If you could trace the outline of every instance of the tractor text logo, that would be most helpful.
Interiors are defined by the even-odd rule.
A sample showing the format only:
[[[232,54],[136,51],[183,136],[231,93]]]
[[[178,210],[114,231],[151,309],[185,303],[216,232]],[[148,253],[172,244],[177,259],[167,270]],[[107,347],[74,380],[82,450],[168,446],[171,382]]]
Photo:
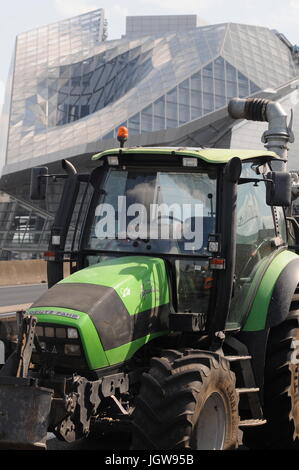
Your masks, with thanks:
[[[131,295],[131,291],[130,288],[125,288],[121,289],[121,294],[123,298],[124,298]]]
[[[98,205],[95,212],[96,219],[95,230],[95,235],[97,239],[126,240],[176,240],[184,243],[184,250],[188,250],[192,251],[201,249],[203,244],[203,204],[199,203],[195,204],[179,204],[175,203],[170,205],[164,203],[158,204],[151,204],[149,208],[139,203],[127,205],[126,196],[119,196],[118,199],[117,211],[113,205],[106,203]]]

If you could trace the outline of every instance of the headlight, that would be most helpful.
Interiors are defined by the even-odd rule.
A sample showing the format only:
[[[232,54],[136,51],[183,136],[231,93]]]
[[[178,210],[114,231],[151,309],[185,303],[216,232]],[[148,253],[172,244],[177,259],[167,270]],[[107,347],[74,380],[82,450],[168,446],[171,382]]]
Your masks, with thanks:
[[[64,328],[56,328],[56,338],[66,338],[66,329]]]
[[[107,161],[108,159],[108,164],[111,166],[118,166],[119,162],[118,156],[108,156]]]
[[[66,328],[61,327],[57,327],[43,326],[40,325],[36,327],[36,334],[38,337],[47,338],[55,338],[53,337],[60,338],[67,338],[67,333]],[[78,338],[78,335],[77,337],[73,336],[72,338]],[[70,329],[73,330],[78,331],[75,329]]]
[[[39,337],[43,337],[44,335],[44,328],[41,326],[37,326],[35,332],[36,330],[36,335]]]
[[[198,165],[198,159],[196,158],[184,157],[183,160],[183,166],[188,167],[197,167]]]
[[[70,344],[66,344],[64,348],[64,353],[65,355],[76,356],[80,356],[81,354],[81,350],[80,345]]]
[[[46,343],[44,342],[40,342],[40,345],[41,349],[45,351],[46,349]]]
[[[53,327],[46,327],[45,330],[45,337],[55,337],[55,331]]]
[[[77,329],[73,328],[68,328],[67,331],[67,337],[70,339],[78,339],[78,333]]]
[[[80,344],[79,333],[76,328],[71,328],[59,326],[48,324],[43,325],[39,324],[36,328],[36,334],[39,340],[40,345],[43,351],[47,353],[55,354],[59,356],[81,356],[82,353]]]

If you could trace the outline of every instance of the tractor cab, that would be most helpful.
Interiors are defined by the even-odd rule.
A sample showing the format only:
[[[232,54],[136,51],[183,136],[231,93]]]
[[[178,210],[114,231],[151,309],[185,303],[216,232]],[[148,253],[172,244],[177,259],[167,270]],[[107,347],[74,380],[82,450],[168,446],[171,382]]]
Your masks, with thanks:
[[[200,160],[195,152],[176,153],[176,149],[134,149],[130,151],[126,149],[119,156],[119,151],[109,152],[94,157],[103,165],[98,178],[93,180],[94,192],[83,232],[80,251],[83,265],[88,266],[110,258],[139,255],[162,258],[166,263],[171,274],[171,280],[176,285],[174,290],[176,307],[181,312],[207,312],[212,284],[212,273],[209,267],[210,254],[208,249],[209,235],[216,233],[217,189],[218,169]]]
[[[155,257],[163,259],[168,273],[173,308],[175,312],[199,315],[207,323],[209,310],[215,300],[216,285],[234,262],[229,247],[231,238],[236,237],[237,259],[233,282],[232,309],[226,323],[228,329],[238,329],[244,324],[248,310],[247,292],[255,276],[257,283],[274,253],[287,242],[284,214],[281,206],[274,208],[266,203],[268,191],[267,175],[271,170],[271,162],[278,159],[272,152],[217,149],[170,148],[120,148],[106,151],[94,156],[93,160],[100,164],[94,171],[90,180],[93,190],[87,215],[82,228],[79,251],[80,255],[80,268],[91,266],[110,259],[132,256]],[[227,181],[228,162],[237,155],[240,173],[234,184],[238,200],[237,207],[232,201],[231,187]],[[230,219],[233,209],[236,232],[234,237]]]

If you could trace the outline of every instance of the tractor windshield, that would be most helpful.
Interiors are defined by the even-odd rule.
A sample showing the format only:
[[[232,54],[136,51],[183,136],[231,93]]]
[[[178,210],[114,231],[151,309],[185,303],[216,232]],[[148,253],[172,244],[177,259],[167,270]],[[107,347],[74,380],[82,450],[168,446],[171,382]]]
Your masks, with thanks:
[[[216,208],[216,171],[206,172],[202,171],[194,173],[177,171],[130,170],[109,169],[104,184],[92,207],[84,243],[87,250],[98,251],[152,253],[195,255],[207,255],[208,234],[215,232]]]

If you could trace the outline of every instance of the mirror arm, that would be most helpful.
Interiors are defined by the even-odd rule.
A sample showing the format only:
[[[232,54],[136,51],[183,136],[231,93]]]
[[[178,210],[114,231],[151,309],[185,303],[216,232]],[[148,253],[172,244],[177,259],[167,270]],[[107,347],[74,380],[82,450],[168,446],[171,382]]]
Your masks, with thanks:
[[[274,185],[274,181],[271,179],[263,178],[265,179],[251,178],[239,178],[238,183],[239,185],[244,184],[250,183],[251,182],[255,183],[264,182],[268,182]]]
[[[67,174],[49,174],[47,175],[39,175],[38,178],[52,178],[54,182],[59,179],[66,179],[70,176]],[[81,173],[83,174],[78,174],[79,180],[82,181],[88,182],[90,178],[90,176],[89,174],[85,174]]]

